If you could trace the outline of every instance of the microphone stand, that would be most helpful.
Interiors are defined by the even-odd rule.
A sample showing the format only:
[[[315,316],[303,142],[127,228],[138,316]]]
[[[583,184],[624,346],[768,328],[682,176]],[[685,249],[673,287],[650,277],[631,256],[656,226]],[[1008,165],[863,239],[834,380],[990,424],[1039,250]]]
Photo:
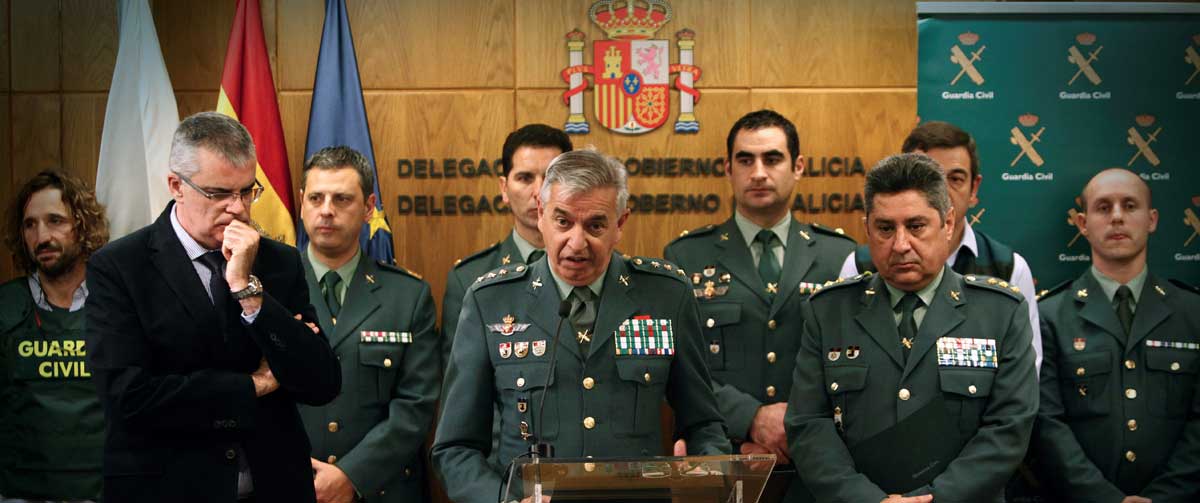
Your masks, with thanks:
[[[540,465],[540,457],[552,458],[554,454],[553,446],[549,442],[544,442],[541,436],[545,404],[551,380],[554,375],[557,361],[556,355],[558,344],[559,335],[563,321],[570,315],[571,303],[564,299],[559,306],[558,313],[559,317],[555,332],[551,338],[550,359],[550,365],[543,386],[543,394],[542,399],[538,407],[536,429],[538,434],[534,436],[534,442],[530,447],[530,457],[534,465]],[[538,466],[534,473],[534,488],[533,503],[541,503],[542,497],[541,467]]]

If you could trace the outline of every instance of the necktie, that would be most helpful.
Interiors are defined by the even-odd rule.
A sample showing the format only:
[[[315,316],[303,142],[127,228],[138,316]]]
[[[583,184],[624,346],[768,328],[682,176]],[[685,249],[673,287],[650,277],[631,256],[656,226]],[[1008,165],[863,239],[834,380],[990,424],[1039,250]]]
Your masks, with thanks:
[[[571,293],[571,301],[572,305],[568,320],[571,324],[576,334],[576,338],[582,348],[586,348],[592,337],[592,329],[596,318],[595,301],[595,294],[587,287],[575,287]]]
[[[212,251],[201,255],[198,259],[211,273],[208,284],[210,296],[220,320],[224,323],[227,310],[231,298],[228,284],[225,279],[224,272],[226,262],[223,255],[220,251]]]
[[[952,270],[957,273],[962,274],[968,274],[968,269],[971,265],[975,256],[967,246],[961,246],[957,254]]]
[[[1132,291],[1128,286],[1122,285],[1117,290],[1114,297],[1116,301],[1116,313],[1126,336],[1130,334],[1134,314],[1132,308]]]
[[[526,264],[531,264],[535,262],[545,256],[545,251],[541,249],[536,249],[530,253],[526,262]]]
[[[922,304],[921,300],[915,293],[907,293],[901,300],[896,307],[902,314],[898,329],[901,339],[903,354],[906,361],[910,352],[917,333],[917,328],[914,317],[915,309]]]
[[[341,282],[341,278],[336,271],[329,270],[321,279],[324,290],[324,298],[327,306],[332,317],[336,318],[340,310],[340,301],[338,300],[337,289]]]
[[[759,257],[758,270],[761,279],[767,287],[768,293],[773,295],[780,276],[780,266],[776,261],[775,256],[771,249],[771,245],[773,241],[778,239],[774,232],[768,229],[763,229],[756,236],[754,241],[761,244],[762,252]]]

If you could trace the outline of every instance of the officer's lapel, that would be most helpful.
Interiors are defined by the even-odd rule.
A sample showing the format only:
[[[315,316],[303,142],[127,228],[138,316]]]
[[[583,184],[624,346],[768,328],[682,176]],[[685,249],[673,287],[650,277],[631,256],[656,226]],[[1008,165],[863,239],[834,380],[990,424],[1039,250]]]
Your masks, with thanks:
[[[630,295],[633,289],[637,288],[635,275],[629,273],[625,261],[619,254],[613,253],[610,262],[604,283],[599,305],[597,307],[597,317],[594,327],[594,334],[588,353],[589,358],[601,350],[623,322],[631,318],[637,311],[637,304]]]
[[[900,348],[899,335],[888,298],[888,294],[881,275],[873,275],[868,286],[864,291],[860,301],[864,307],[855,318],[860,326],[893,361],[899,369],[904,367],[904,362]]]
[[[530,265],[529,269],[522,281],[525,281],[525,291],[528,296],[525,304],[528,308],[527,313],[530,318],[530,322],[538,327],[551,339],[546,342],[556,344],[553,340],[556,336],[554,330],[559,324],[558,307],[562,301],[553,278],[549,271],[548,255]],[[572,332],[570,321],[564,319],[561,324],[566,330],[560,329],[559,336],[564,337],[557,341],[561,349],[568,351],[577,358],[581,358],[577,344],[567,341],[570,336],[562,336]]]
[[[785,250],[783,267],[778,292],[772,303],[769,317],[774,317],[778,310],[782,308],[791,295],[798,294],[797,287],[814,262],[814,252],[812,248],[815,244],[809,233],[809,239],[800,234],[805,231],[799,222],[792,218]]]
[[[770,303],[763,283],[755,267],[749,250],[733,218],[732,217],[723,224],[716,231],[720,237],[715,245],[721,250],[717,262],[729,271],[734,279],[741,282],[765,303]]]
[[[210,298],[183,246],[175,234],[169,218],[171,209],[169,205],[156,222],[149,245],[152,250],[150,260],[167,284],[175,293],[194,321],[208,325],[219,325],[217,314]]]
[[[1118,343],[1119,347],[1125,347],[1126,343],[1121,326],[1111,303],[1089,269],[1072,286],[1073,291],[1067,293],[1073,296],[1080,309],[1080,317],[1097,328],[1107,333]]]
[[[353,277],[347,289],[333,333],[331,340],[331,346],[336,347],[357,329],[361,326],[364,321],[382,305],[376,297],[376,291],[383,286],[377,280],[369,281],[365,278],[369,275],[374,278],[381,276],[375,263],[365,252],[360,255],[360,260]]]
[[[1171,311],[1164,301],[1167,290],[1163,288],[1161,281],[1153,275],[1148,274],[1138,301],[1131,328],[1128,348],[1134,348],[1143,341],[1153,329],[1163,322],[1171,315]]]
[[[928,352],[935,346],[937,340],[950,332],[964,322],[965,316],[962,311],[965,306],[962,276],[954,272],[948,267],[944,267],[944,275],[941,283],[937,288],[931,304],[926,311],[909,355],[902,380],[917,367],[924,356]],[[958,292],[954,296],[949,292]]]
[[[510,231],[506,239],[502,241],[495,259],[495,263],[490,266],[489,270],[518,263],[524,263],[526,258],[521,255],[520,250],[513,237],[512,231]],[[505,262],[506,257],[508,261]]]
[[[318,323],[322,331],[327,337],[331,337],[334,333],[333,326],[331,322],[331,315],[324,300],[322,291],[314,272],[306,250],[301,252],[302,262],[309,293],[310,304],[313,306],[318,318]]]

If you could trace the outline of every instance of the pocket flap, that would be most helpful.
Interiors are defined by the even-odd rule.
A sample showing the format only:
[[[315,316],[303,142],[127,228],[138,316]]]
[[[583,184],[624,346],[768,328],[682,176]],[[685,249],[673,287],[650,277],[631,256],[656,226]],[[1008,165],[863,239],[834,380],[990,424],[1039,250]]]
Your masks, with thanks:
[[[671,360],[662,358],[636,357],[618,358],[616,364],[619,378],[625,381],[634,382],[643,385],[664,384],[668,381]]]
[[[1146,348],[1146,364],[1149,369],[1172,373],[1187,374],[1196,374],[1200,369],[1200,353],[1195,351],[1157,348]]]
[[[962,369],[941,367],[939,371],[940,382],[942,391],[971,398],[985,397],[990,395],[995,376],[995,371],[983,369]]]
[[[1059,370],[1060,376],[1067,377],[1077,380],[1081,379],[1085,379],[1091,376],[1109,374],[1112,369],[1111,352],[1107,351],[1102,352],[1086,353],[1071,355],[1064,358],[1064,367]]]
[[[359,360],[361,365],[390,369],[399,364],[399,355],[401,350],[399,344],[385,344],[358,344],[358,350]]]
[[[525,391],[544,388],[546,384],[546,379],[549,372],[549,363],[536,363],[534,364],[512,364],[499,366],[495,370],[495,378],[498,386],[502,389],[508,390]],[[550,385],[555,381],[551,376]]]
[[[701,324],[706,327],[711,328],[738,323],[740,321],[741,309],[741,305],[736,303],[724,302],[704,302],[700,304]]]
[[[862,365],[832,365],[824,368],[827,393],[834,395],[852,391],[861,391],[866,385],[866,381],[869,367]]]

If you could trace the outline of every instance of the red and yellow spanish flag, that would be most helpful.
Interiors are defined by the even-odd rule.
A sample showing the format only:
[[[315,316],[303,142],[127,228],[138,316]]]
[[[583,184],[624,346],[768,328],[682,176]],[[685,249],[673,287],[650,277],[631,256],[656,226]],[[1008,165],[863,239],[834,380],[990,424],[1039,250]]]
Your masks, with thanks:
[[[266,237],[295,246],[292,190],[284,138],[273,80],[263,32],[259,0],[239,0],[227,50],[217,107],[218,112],[239,120],[251,134],[257,151],[258,165],[256,169],[258,182],[265,188],[262,197],[252,205],[252,217]]]

